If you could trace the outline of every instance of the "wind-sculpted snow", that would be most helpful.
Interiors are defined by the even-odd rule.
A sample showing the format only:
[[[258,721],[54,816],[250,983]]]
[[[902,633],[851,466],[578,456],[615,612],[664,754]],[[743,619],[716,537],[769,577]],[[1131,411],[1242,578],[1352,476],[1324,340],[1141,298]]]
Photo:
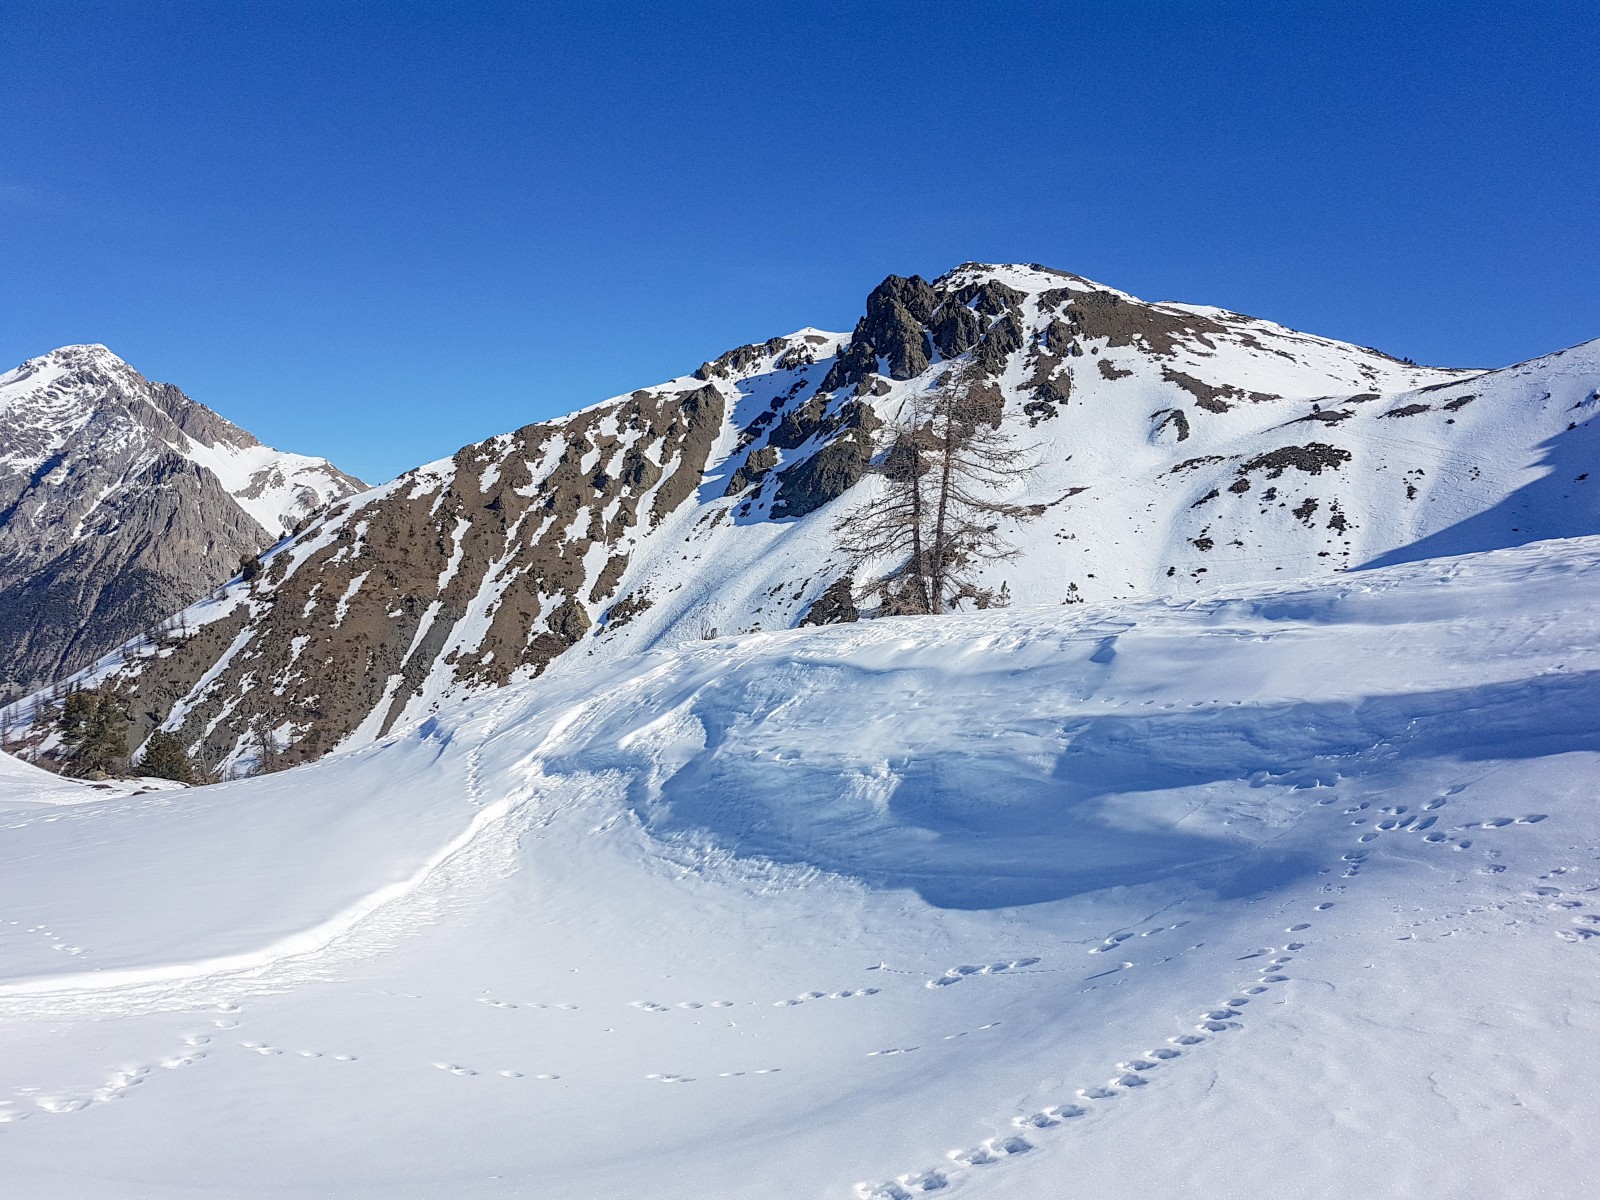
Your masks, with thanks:
[[[1588,989],[1600,940],[1600,820],[1592,801],[1600,760],[1600,539],[1588,538],[1349,574],[1325,584],[1215,590],[1183,600],[1037,608],[714,639],[511,687],[293,772],[201,791],[34,803],[36,775],[0,771],[0,1037],[0,1196],[434,1197],[891,1198],[947,1191],[1030,1200],[1125,1191],[1206,1196],[1269,1188],[1298,1196],[1561,1197],[1595,1170],[1597,1016]]]

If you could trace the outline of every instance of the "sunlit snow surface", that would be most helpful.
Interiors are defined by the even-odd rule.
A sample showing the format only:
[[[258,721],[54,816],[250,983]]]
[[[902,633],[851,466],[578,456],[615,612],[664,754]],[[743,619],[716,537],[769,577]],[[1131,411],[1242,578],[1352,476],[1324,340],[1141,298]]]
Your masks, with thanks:
[[[1165,603],[1036,608],[725,639],[498,693],[363,750],[259,782],[104,799],[5,763],[0,783],[0,1195],[7,1197],[567,1197],[1250,1196],[1578,1197],[1596,1194],[1600,1050],[1600,540],[1591,537],[1345,575],[1329,583]]]

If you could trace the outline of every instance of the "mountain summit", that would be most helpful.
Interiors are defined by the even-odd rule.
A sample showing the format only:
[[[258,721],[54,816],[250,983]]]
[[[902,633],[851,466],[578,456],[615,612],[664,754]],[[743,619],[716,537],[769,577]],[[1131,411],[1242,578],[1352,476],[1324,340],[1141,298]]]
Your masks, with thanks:
[[[76,345],[29,360],[0,377],[0,662],[0,695],[40,685],[74,671],[205,593],[235,572],[241,556],[256,553],[328,502],[351,495],[365,486],[323,460],[274,450],[168,384],[150,382],[102,345]]]
[[[883,492],[894,431],[958,374],[972,415],[1024,447],[1030,469],[1005,487],[994,529],[1016,554],[978,566],[975,596],[1008,595],[1021,605],[1155,597],[1183,601],[1217,587],[1322,576],[1372,563],[1488,549],[1600,530],[1600,495],[1588,479],[1600,393],[1600,341],[1494,372],[1430,368],[1218,308],[1152,302],[1042,266],[964,265],[934,280],[893,275],[873,290],[852,333],[807,330],[735,349],[679,378],[475,444],[344,502],[268,558],[263,576],[185,614],[183,638],[133,646],[92,674],[138,700],[135,708],[216,760],[297,762],[370,741],[438,710],[449,698],[658,646],[854,617],[873,608],[865,582],[893,562],[861,562],[844,551],[842,533]]]

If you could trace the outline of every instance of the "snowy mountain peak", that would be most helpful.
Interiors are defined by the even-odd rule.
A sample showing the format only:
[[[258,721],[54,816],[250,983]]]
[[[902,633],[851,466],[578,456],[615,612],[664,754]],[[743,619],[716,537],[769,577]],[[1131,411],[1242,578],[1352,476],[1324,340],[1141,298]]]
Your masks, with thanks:
[[[0,692],[48,680],[78,667],[227,578],[242,555],[261,549],[311,513],[365,486],[321,459],[274,450],[170,385],[149,381],[102,344],[62,346],[0,376],[0,649],[8,664]]]

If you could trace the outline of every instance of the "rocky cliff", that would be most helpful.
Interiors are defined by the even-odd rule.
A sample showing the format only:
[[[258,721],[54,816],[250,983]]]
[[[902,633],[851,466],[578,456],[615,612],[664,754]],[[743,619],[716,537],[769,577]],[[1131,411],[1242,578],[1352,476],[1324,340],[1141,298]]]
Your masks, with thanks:
[[[77,670],[211,590],[234,574],[241,556],[259,552],[314,511],[365,486],[322,460],[275,451],[168,384],[149,382],[103,346],[71,346],[28,361],[0,379],[0,697],[37,687]]]

